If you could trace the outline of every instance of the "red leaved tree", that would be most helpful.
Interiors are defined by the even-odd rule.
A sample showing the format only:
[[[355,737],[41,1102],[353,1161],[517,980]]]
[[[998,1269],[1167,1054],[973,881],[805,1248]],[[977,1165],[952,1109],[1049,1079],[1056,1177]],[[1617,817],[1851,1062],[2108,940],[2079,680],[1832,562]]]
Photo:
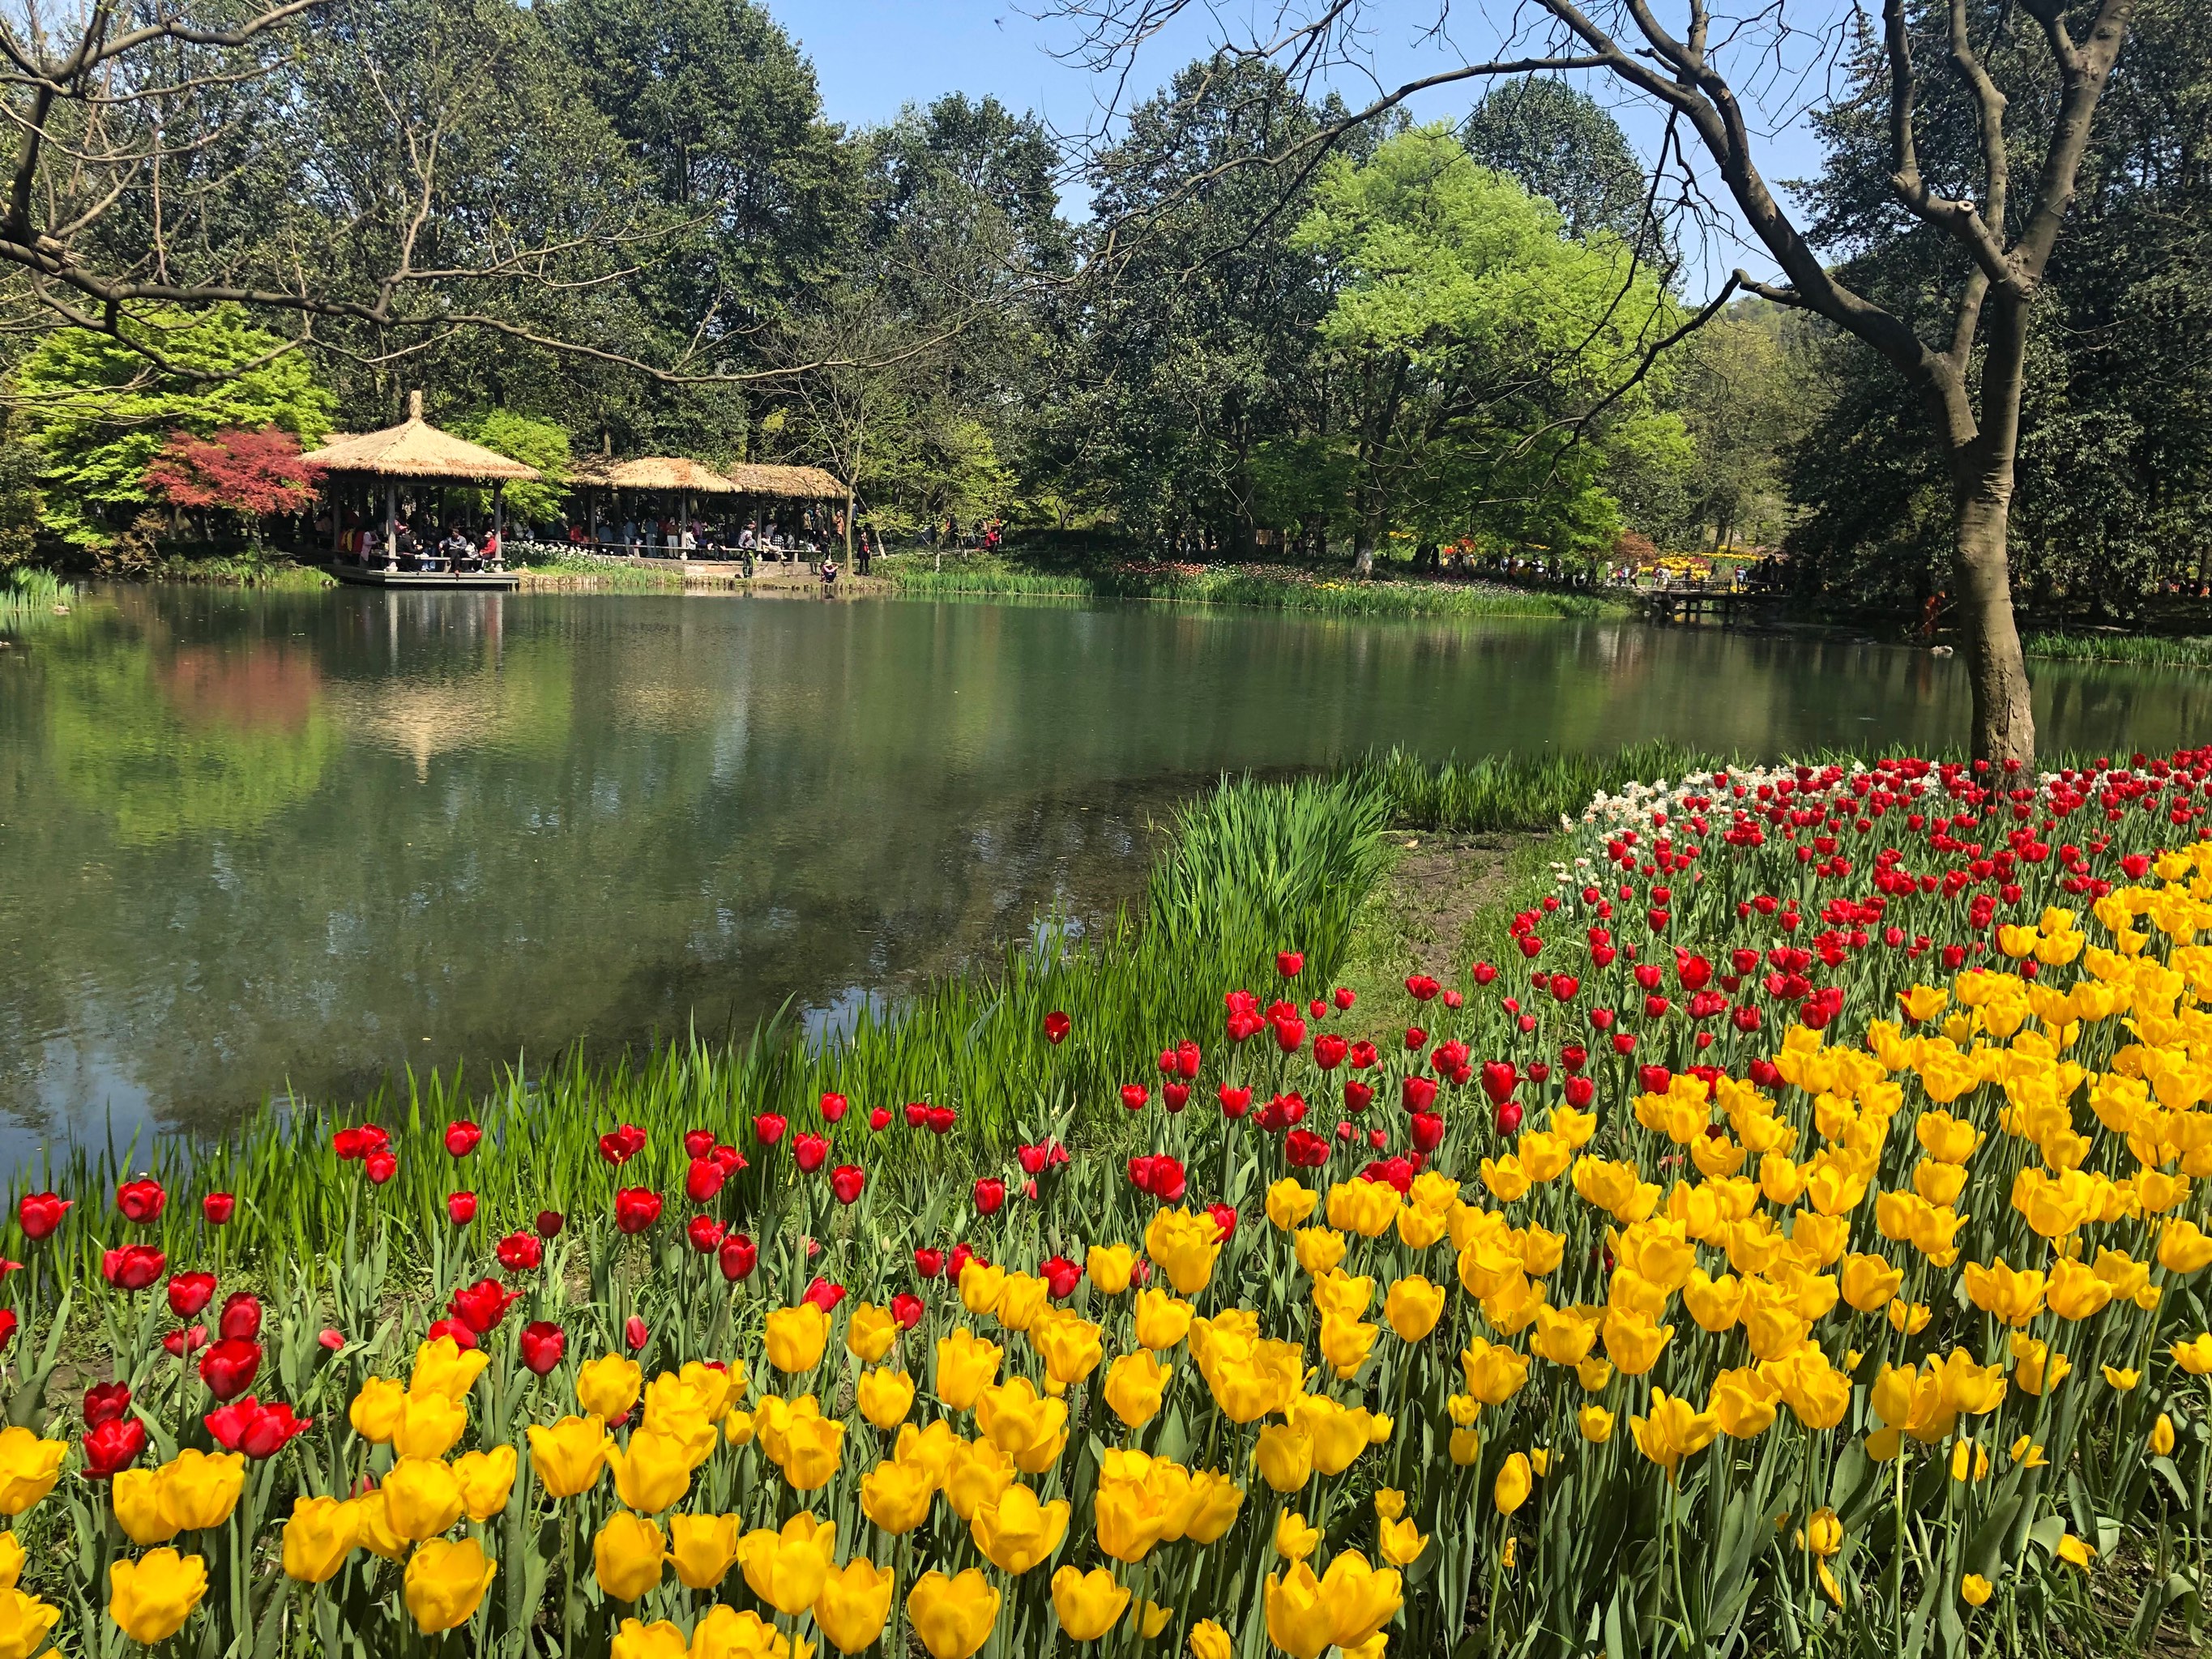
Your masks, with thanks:
[[[257,430],[224,428],[205,440],[182,430],[174,431],[146,469],[142,482],[149,493],[179,509],[225,509],[242,516],[251,530],[265,515],[307,511],[311,506],[324,469],[303,459],[296,436],[273,425]]]

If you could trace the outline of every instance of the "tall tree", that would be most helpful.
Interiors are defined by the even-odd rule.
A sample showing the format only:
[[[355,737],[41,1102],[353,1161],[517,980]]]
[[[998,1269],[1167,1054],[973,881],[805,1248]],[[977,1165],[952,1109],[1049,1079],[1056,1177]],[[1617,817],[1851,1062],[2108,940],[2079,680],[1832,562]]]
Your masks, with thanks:
[[[1578,236],[1603,228],[1628,241],[1638,235],[1646,193],[1644,170],[1616,120],[1588,94],[1555,77],[1534,76],[1499,82],[1487,90],[1467,117],[1461,133],[1470,154],[1477,162],[1514,178],[1532,194],[1548,198],[1559,211],[1570,234]]]
[[[1600,72],[1667,113],[1668,137],[1695,144],[1780,274],[1766,280],[1740,270],[1701,317],[1711,318],[1740,289],[1818,315],[1865,342],[1903,375],[1925,413],[1924,440],[1947,476],[1972,703],[1972,746],[1978,757],[2024,764],[2034,757],[2033,714],[2012,602],[2008,549],[2032,318],[2075,193],[2098,109],[2139,0],[1881,0],[1879,52],[1857,64],[1853,98],[1875,100],[1883,110],[1892,215],[1938,234],[1944,243],[1941,313],[1916,318],[1858,290],[1824,261],[1818,241],[1771,190],[1759,165],[1764,143],[1735,72],[1762,76],[1802,9],[1780,0],[1743,19],[1716,15],[1711,2],[1531,0],[1506,12],[1504,50],[1392,88],[1316,136],[1320,148],[1440,84],[1539,70]],[[1419,23],[1439,42],[1455,36],[1441,0],[1344,0],[1264,39],[1243,40],[1223,60],[1287,59],[1316,74],[1342,60],[1376,28]],[[1122,62],[1197,4],[1195,0],[1063,0],[1049,10],[1082,21],[1095,64]],[[1923,118],[1929,62],[1969,88],[1972,119],[1960,146]],[[2000,82],[2008,56],[1992,50],[2033,40],[2054,93],[2041,103]]]

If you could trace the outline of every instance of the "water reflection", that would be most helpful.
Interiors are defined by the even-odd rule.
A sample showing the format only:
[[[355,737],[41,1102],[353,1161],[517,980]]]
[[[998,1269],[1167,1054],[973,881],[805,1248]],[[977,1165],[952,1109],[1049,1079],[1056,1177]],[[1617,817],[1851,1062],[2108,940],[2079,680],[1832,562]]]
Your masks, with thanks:
[[[1137,890],[1158,818],[1218,770],[1323,764],[1397,741],[1439,755],[1516,747],[1595,750],[1657,734],[1749,755],[1879,740],[1936,746],[1962,729],[1967,696],[1959,665],[1907,650],[1604,623],[1435,624],[1170,610],[455,594],[271,596],[125,588],[0,656],[0,1109],[19,1127],[1,1156],[105,1121],[206,1127],[272,1090],[357,1094],[398,1066],[545,1055],[577,1036],[605,1047],[684,1026],[744,1029],[789,999],[821,1030],[1060,911],[1095,927]],[[2049,668],[2037,703],[2046,743],[2117,750],[2163,748],[2212,728],[2204,680],[2121,669]]]

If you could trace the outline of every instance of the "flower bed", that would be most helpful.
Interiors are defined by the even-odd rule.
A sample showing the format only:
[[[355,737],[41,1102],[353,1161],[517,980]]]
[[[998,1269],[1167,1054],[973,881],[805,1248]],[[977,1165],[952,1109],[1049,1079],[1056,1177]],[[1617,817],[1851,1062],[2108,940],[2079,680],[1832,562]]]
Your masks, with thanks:
[[[925,1155],[953,1104],[826,1093],[796,1116],[732,1092],[664,1164],[648,1132],[608,1121],[562,1214],[495,1211],[471,1181],[487,1144],[469,1119],[435,1123],[449,1189],[421,1269],[394,1269],[392,1134],[351,1124],[317,1154],[356,1188],[356,1223],[258,1297],[226,1285],[227,1194],[146,1182],[21,1200],[9,1429],[2,1433],[0,1653],[112,1652],[173,1639],[185,1650],[756,1655],[1114,1652],[1425,1654],[1795,1650],[1990,1651],[2145,1638],[2194,1614],[2205,1532],[2212,1052],[2208,752],[2034,779],[1916,762],[1698,775],[1599,798],[1575,823],[1554,890],[1516,919],[1513,954],[1450,983],[1409,976],[1419,1024],[1376,1041],[1356,1000],[1285,951],[1268,986],[1229,993],[1216,1030],[1160,1030],[1157,1068],[1042,1116],[1092,1033],[1051,1010],[1013,1060],[1039,1104],[1003,1166],[951,1179]],[[71,1297],[98,1304],[100,1379],[52,1380]],[[80,1291],[56,1234],[91,1226],[106,1243],[100,1288]],[[1101,1156],[1098,1119],[1142,1138],[1138,1157]]]

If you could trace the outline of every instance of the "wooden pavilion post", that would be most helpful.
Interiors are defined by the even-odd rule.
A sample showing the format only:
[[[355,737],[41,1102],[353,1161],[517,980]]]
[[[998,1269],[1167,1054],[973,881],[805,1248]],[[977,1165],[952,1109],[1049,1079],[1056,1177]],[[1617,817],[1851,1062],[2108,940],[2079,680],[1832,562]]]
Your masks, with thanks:
[[[385,483],[384,518],[385,521],[384,541],[385,566],[388,572],[398,568],[396,540],[397,501],[397,483],[388,477]]]

